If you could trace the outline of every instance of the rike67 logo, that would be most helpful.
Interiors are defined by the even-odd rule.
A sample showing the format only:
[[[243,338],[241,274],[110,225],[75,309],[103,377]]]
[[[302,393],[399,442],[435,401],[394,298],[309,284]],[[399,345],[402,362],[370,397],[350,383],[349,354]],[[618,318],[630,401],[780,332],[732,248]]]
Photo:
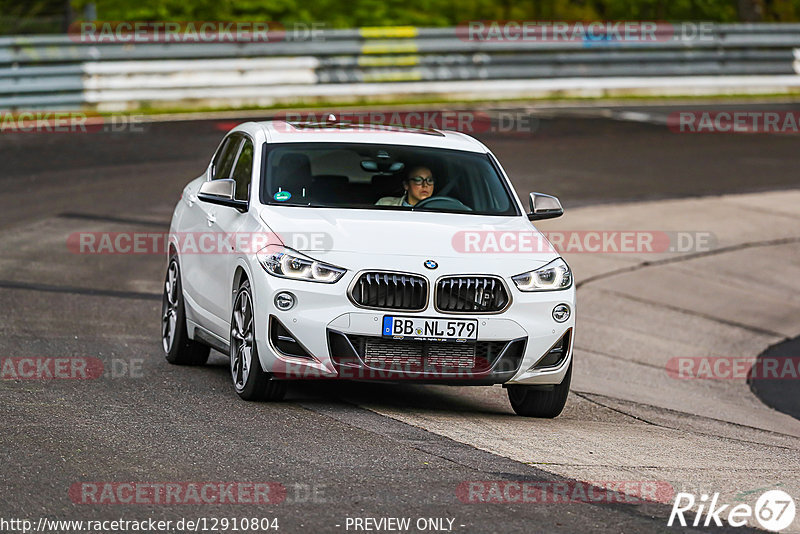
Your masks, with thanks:
[[[787,493],[781,490],[769,490],[762,494],[757,500],[753,508],[748,504],[720,504],[719,499],[719,493],[715,493],[710,497],[706,494],[701,495],[699,499],[691,493],[679,492],[676,496],[667,524],[672,527],[675,523],[686,528],[687,521],[683,514],[690,514],[697,505],[694,521],[690,524],[696,527],[723,526],[724,521],[733,527],[739,527],[747,525],[751,518],[755,519],[761,527],[769,531],[778,532],[788,528],[794,521],[796,511],[794,499]]]

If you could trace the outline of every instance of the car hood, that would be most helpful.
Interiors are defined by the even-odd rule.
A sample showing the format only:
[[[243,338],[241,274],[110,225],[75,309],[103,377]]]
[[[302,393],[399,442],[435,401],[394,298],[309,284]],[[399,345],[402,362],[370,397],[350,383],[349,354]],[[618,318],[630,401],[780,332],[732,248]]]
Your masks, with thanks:
[[[559,256],[547,240],[525,217],[492,216],[384,210],[318,208],[281,206],[277,207],[263,207],[259,215],[270,231],[278,235],[286,246],[326,261],[350,261],[353,255],[366,255],[372,258],[398,256],[430,259],[436,261],[445,258],[462,260],[466,263],[484,263],[489,259],[509,264],[510,269],[515,264],[537,267],[551,261]]]

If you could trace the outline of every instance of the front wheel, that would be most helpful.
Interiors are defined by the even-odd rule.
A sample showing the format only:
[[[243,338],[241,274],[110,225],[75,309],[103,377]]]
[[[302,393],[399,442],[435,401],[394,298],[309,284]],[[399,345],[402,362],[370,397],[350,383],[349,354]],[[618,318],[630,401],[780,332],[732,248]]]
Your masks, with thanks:
[[[271,380],[269,374],[262,369],[258,356],[255,340],[254,315],[253,302],[249,281],[245,280],[239,288],[234,303],[231,320],[230,351],[231,374],[236,392],[242,399],[250,401],[261,400],[281,400],[286,394],[286,382]]]
[[[565,406],[571,384],[572,361],[568,370],[561,384],[556,385],[549,389],[544,389],[540,386],[512,385],[507,386],[507,392],[510,403],[515,413],[521,416],[543,418],[553,418],[559,415]]]

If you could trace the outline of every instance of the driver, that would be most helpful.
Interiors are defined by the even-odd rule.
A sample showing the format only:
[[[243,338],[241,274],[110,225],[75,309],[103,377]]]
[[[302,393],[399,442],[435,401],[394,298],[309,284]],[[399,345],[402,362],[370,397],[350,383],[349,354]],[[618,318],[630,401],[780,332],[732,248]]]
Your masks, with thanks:
[[[402,197],[384,197],[378,200],[376,205],[414,207],[419,201],[431,197],[433,193],[435,180],[430,169],[424,166],[420,166],[411,169],[407,175],[402,181],[405,193]]]

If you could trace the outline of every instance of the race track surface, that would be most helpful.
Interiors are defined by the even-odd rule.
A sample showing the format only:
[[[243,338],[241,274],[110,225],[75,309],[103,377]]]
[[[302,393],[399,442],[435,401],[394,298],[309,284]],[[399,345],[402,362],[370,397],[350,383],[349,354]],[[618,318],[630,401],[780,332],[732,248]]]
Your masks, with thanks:
[[[103,362],[104,375],[92,380],[0,380],[0,487],[3,491],[0,518],[64,519],[277,517],[282,532],[347,532],[347,517],[451,518],[453,532],[672,532],[693,529],[666,526],[672,500],[580,503],[466,503],[457,490],[467,481],[652,481],[677,490],[718,492],[741,503],[766,489],[782,487],[800,499],[800,424],[797,420],[798,381],[751,385],[743,381],[683,381],[670,379],[664,363],[677,354],[753,357],[800,334],[800,193],[800,135],[676,134],[656,121],[631,121],[612,113],[559,110],[537,115],[534,131],[490,132],[476,135],[497,154],[522,198],[534,190],[560,196],[568,216],[542,226],[550,230],[576,229],[710,230],[723,250],[687,261],[649,265],[675,256],[566,255],[581,282],[574,390],[562,417],[549,422],[514,417],[502,389],[356,383],[296,384],[281,403],[245,403],[231,389],[227,358],[214,351],[207,366],[191,368],[167,365],[160,348],[159,317],[165,257],[157,255],[80,255],[67,250],[67,237],[77,232],[165,232],[183,185],[201,173],[232,119],[144,123],[137,132],[73,134],[0,134],[0,309],[0,357],[92,357]],[[69,488],[80,483],[160,482],[276,482],[286,487],[286,500],[275,504],[162,505],[158,504],[76,504]],[[742,279],[771,268],[779,283]],[[797,356],[797,343],[782,345],[783,354]],[[716,279],[719,287],[693,283],[706,277]]]

